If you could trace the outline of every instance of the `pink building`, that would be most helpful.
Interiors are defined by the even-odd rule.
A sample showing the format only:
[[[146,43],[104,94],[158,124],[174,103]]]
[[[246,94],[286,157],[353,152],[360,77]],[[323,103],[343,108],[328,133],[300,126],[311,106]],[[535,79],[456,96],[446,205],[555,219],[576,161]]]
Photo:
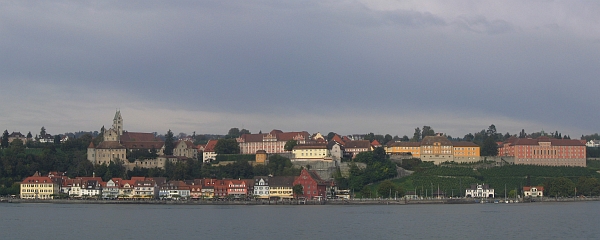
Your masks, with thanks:
[[[505,156],[514,157],[515,164],[517,164],[551,166],[573,166],[586,167],[586,146],[580,140],[561,139],[557,139],[546,137],[540,137],[536,139],[526,138],[511,138],[499,146],[498,156]]]

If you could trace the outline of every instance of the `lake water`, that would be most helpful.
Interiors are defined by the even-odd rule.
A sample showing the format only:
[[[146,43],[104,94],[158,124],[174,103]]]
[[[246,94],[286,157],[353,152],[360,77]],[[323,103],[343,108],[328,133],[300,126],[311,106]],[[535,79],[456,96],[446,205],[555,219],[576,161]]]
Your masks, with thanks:
[[[0,239],[208,239],[423,239],[577,239],[600,239],[600,202],[571,202],[567,203],[474,204],[404,205],[317,205],[273,206],[257,205],[253,206],[235,205],[153,205],[105,204],[0,204]]]

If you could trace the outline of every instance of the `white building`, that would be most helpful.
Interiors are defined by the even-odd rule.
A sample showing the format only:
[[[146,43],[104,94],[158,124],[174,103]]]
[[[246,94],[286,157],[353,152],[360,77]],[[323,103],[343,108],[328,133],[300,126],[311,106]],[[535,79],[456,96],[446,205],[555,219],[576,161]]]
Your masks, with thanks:
[[[256,198],[267,199],[269,198],[269,178],[265,176],[258,176],[254,178],[254,190],[253,194]]]
[[[489,188],[489,185],[485,184],[472,184],[470,189],[466,189],[465,197],[480,198],[493,198],[495,197],[494,190],[493,188]]]
[[[544,189],[543,186],[525,186],[527,187],[523,187],[523,195],[526,197],[543,197],[543,193]]]

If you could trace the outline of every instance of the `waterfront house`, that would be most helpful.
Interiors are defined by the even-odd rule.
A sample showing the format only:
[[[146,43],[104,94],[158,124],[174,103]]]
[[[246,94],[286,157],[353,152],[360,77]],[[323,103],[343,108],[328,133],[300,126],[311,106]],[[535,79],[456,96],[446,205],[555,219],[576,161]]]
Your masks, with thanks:
[[[493,188],[490,188],[488,184],[472,184],[470,188],[465,190],[465,195],[466,197],[479,198],[493,198],[495,197],[494,190]]]
[[[256,176],[254,179],[254,190],[253,194],[255,198],[262,199],[268,199],[269,197],[269,177],[265,176]]]
[[[301,174],[294,179],[293,185],[302,185],[303,189],[303,194],[296,197],[302,197],[306,199],[324,199],[327,195],[327,186],[328,186],[327,182],[323,181],[315,171],[308,170],[306,169],[302,169]]]
[[[523,193],[524,197],[543,197],[544,186],[526,186],[524,187],[523,188]]]
[[[293,199],[293,185],[295,178],[294,176],[275,176],[268,179],[269,187],[269,199]]]
[[[59,193],[59,184],[54,182],[50,177],[41,177],[37,171],[33,176],[25,178],[20,184],[20,198],[25,199],[53,199],[55,195]]]

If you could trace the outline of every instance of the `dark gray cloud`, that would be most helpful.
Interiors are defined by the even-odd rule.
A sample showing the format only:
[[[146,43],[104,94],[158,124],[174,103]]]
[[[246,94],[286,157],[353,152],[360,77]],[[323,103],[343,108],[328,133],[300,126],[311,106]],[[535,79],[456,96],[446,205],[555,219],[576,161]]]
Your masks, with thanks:
[[[6,87],[0,91],[2,122],[7,128],[23,131],[37,131],[39,125],[55,125],[58,132],[93,129],[109,122],[115,108],[132,111],[130,126],[141,131],[160,131],[174,126],[182,131],[220,133],[233,126],[265,131],[275,127],[287,130],[336,131],[344,133],[372,132],[410,134],[416,126],[432,125],[435,129],[456,135],[479,130],[493,123],[502,131],[516,132],[522,128],[533,130],[560,131],[575,135],[597,132],[594,126],[599,103],[592,100],[599,89],[596,83],[600,58],[600,32],[596,28],[599,18],[592,13],[576,14],[581,10],[600,9],[597,4],[566,4],[552,2],[504,3],[493,9],[477,3],[463,3],[452,9],[443,2],[416,2],[415,6],[396,6],[383,1],[376,8],[370,2],[344,1],[184,1],[22,2],[3,3],[0,13],[0,79]],[[542,14],[530,9],[547,9]]]

